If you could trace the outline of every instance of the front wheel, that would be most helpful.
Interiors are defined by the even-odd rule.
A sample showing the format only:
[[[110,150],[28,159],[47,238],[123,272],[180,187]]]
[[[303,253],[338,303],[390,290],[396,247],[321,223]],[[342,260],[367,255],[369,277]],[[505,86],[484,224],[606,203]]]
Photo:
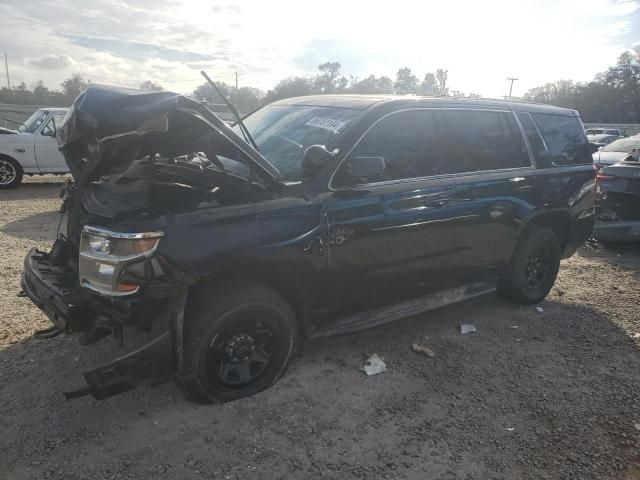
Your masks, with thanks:
[[[534,304],[544,299],[553,286],[560,266],[560,243],[554,231],[546,227],[534,226],[528,228],[523,232],[509,264],[500,279],[498,286],[498,293],[507,299],[524,304]]]
[[[262,285],[238,283],[222,289],[212,295],[204,289],[196,293],[190,301],[185,327],[184,350],[184,365],[181,383],[189,399],[204,403],[224,402],[255,394],[274,384],[283,374],[293,354],[298,334],[297,323],[292,309],[278,293]]]
[[[0,189],[7,189],[14,188],[20,185],[23,177],[23,170],[19,163],[12,158],[4,156],[0,156]]]

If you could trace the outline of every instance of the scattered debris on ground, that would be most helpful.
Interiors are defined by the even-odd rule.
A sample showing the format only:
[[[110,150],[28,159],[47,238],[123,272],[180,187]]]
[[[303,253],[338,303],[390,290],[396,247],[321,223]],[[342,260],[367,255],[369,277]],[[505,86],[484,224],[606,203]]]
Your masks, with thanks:
[[[386,364],[383,359],[376,354],[372,354],[367,360],[367,363],[363,366],[362,370],[369,376],[376,375],[382,373],[386,371]]]
[[[430,349],[429,348],[416,343],[415,342],[412,346],[413,351],[423,354],[431,358],[435,357],[435,353]]]
[[[477,332],[476,326],[472,324],[461,324],[460,327],[460,333],[463,334],[473,333]]]
[[[67,402],[61,392],[77,389],[87,365],[95,365],[98,346],[105,350],[98,360],[109,361],[113,354],[102,341],[89,350],[80,346],[76,336],[63,334],[40,342],[32,338],[33,330],[52,326],[30,301],[17,297],[24,255],[32,245],[47,250],[56,236],[61,181],[56,177],[33,177],[16,190],[0,191],[0,412],[0,478],[10,480],[124,479],[153,480],[216,478],[250,479],[297,478],[348,480],[355,478],[459,480],[485,478],[508,480],[571,479],[640,479],[640,334],[640,266],[640,245],[603,246],[593,243],[562,263],[555,291],[544,301],[544,314],[503,301],[496,295],[488,295],[354,335],[317,339],[306,344],[277,385],[257,395],[224,405],[196,405],[186,401],[172,382],[154,388],[146,386],[100,402],[89,397]],[[379,352],[390,368],[373,380],[359,372],[364,353]],[[419,358],[409,347],[414,342],[433,347],[438,361]],[[459,334],[460,319],[481,326],[477,335],[470,338]]]

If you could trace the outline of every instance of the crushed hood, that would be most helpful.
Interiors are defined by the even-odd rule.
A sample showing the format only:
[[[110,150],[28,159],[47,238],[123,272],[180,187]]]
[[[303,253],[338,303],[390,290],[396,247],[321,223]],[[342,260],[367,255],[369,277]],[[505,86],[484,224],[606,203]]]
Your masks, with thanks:
[[[151,92],[125,88],[91,85],[77,97],[57,132],[58,144],[76,181],[82,183],[94,180],[106,174],[124,171],[133,161],[154,153],[168,157],[174,157],[190,153],[190,132],[211,129],[214,133],[213,151],[222,151],[235,148],[241,152],[252,172],[268,183],[276,182],[280,176],[279,171],[242,138],[235,133],[226,123],[203,105],[192,99],[172,92]]]

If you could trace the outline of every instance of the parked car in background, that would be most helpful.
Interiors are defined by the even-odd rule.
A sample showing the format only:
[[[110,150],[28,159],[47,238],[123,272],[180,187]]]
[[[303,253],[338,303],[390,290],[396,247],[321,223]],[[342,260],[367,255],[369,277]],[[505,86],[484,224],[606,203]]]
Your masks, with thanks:
[[[595,135],[610,135],[620,137],[626,137],[625,131],[621,129],[611,128],[600,128],[596,127],[594,128],[588,128],[585,132],[588,138]]]
[[[139,93],[132,90],[90,86],[80,95],[60,130],[59,140],[75,180],[64,189],[63,211],[67,211],[66,236],[57,239],[49,253],[33,249],[26,255],[22,284],[24,292],[52,321],[54,330],[80,333],[85,345],[108,337],[125,346],[131,337],[145,333],[149,341],[107,364],[85,372],[86,387],[68,396],[91,394],[100,399],[132,388],[151,375],[155,381],[175,377],[190,399],[205,402],[232,400],[259,392],[279,380],[301,338],[354,332],[497,290],[503,297],[524,305],[541,301],[553,286],[561,259],[571,256],[591,233],[594,221],[595,171],[582,123],[576,111],[548,106],[484,100],[356,95],[321,95],[282,100],[259,109],[232,128],[201,104],[170,92]]]
[[[608,165],[612,165],[621,161],[632,159],[632,151],[635,149],[640,149],[640,135],[635,135],[635,136],[619,139],[612,142],[605,146],[600,150],[593,153],[593,161],[597,168]]]
[[[596,152],[601,148],[610,143],[619,139],[621,137],[605,134],[601,134],[597,135],[588,136],[588,137],[592,152]]]
[[[61,123],[68,109],[64,108],[46,108],[35,111],[16,131],[7,129],[0,136],[0,189],[13,188],[20,184],[24,175],[43,174],[57,174],[68,173],[68,167],[63,156],[58,149],[58,143],[56,137],[57,128]]]
[[[594,228],[594,238],[604,242],[619,242],[640,241],[640,162],[635,160],[620,162],[600,169],[597,175],[597,219]]]

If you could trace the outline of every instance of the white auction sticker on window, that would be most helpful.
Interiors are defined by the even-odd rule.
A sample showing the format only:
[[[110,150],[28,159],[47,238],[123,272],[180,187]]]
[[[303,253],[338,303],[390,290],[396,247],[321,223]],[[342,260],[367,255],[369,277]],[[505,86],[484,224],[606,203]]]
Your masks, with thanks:
[[[331,131],[337,134],[342,127],[346,124],[345,122],[333,119],[322,117],[314,117],[305,123],[307,126],[311,126]]]

